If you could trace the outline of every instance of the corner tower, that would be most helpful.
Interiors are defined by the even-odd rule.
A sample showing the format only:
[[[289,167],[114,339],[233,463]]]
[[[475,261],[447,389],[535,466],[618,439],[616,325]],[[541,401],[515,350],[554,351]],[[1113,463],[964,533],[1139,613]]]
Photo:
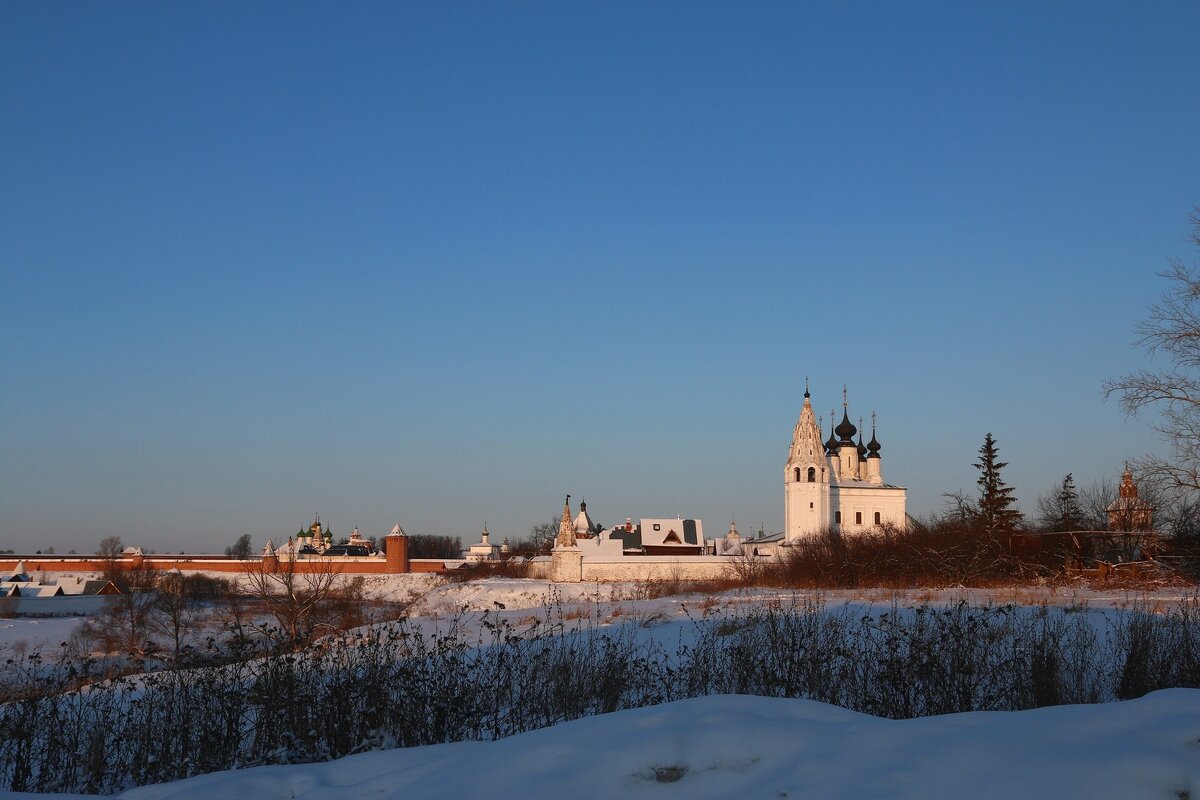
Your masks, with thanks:
[[[826,454],[826,446],[812,408],[810,396],[806,382],[803,405],[794,433],[785,470],[785,542],[818,532],[828,525],[830,517],[830,468]]]

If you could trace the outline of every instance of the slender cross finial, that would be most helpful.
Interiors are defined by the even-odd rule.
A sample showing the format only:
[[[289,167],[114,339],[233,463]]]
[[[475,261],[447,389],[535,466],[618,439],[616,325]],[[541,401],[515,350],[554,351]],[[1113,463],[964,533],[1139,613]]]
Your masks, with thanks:
[[[874,437],[876,426],[876,412],[873,410],[871,414],[872,419],[872,423],[873,437]]]
[[[847,398],[847,389],[845,383],[843,386],[843,402],[844,410],[848,406]]]

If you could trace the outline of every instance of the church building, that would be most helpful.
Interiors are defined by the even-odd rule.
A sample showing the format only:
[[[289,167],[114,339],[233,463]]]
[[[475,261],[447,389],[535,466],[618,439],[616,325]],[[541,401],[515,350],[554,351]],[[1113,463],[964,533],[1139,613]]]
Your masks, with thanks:
[[[806,384],[803,407],[794,431],[792,443],[785,469],[785,520],[784,543],[790,543],[829,529],[848,535],[876,530],[885,525],[904,526],[906,518],[906,488],[884,482],[881,456],[872,414],[872,438],[864,445],[862,433],[849,419],[845,391],[843,391],[843,419],[832,431],[827,441],[822,441],[822,431],[814,414],[808,389]]]

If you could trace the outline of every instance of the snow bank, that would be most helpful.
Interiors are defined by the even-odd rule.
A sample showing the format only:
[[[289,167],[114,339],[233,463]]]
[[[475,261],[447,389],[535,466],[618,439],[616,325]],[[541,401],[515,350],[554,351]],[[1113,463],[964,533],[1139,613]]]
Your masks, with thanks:
[[[740,696],[713,696],[587,718],[493,742],[469,742],[369,753],[320,764],[259,768],[211,774],[184,781],[129,790],[120,796],[129,800],[198,800],[216,797],[326,799],[368,797],[390,800],[485,797],[497,800],[544,797],[767,798],[985,798],[1033,800],[1085,797],[1090,800],[1195,796],[1200,790],[1200,690],[1174,689],[1124,703],[1055,707],[1015,713],[984,712],[898,721],[883,720],[811,701]]]

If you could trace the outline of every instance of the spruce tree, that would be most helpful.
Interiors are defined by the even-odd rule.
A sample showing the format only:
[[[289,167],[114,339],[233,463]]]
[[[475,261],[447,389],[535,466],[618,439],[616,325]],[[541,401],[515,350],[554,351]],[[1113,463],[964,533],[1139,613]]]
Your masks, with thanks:
[[[1059,516],[1056,527],[1057,531],[1069,531],[1077,529],[1083,514],[1078,501],[1078,497],[1073,480],[1073,474],[1069,473],[1064,477],[1058,497],[1058,506]]]
[[[980,459],[974,466],[981,472],[977,483],[980,488],[980,496],[978,504],[977,522],[981,531],[991,535],[1010,533],[1015,530],[1022,518],[1020,512],[1011,507],[1016,503],[1014,488],[1007,486],[1001,477],[1001,471],[1008,463],[998,461],[998,450],[994,439],[989,431],[980,450]]]

